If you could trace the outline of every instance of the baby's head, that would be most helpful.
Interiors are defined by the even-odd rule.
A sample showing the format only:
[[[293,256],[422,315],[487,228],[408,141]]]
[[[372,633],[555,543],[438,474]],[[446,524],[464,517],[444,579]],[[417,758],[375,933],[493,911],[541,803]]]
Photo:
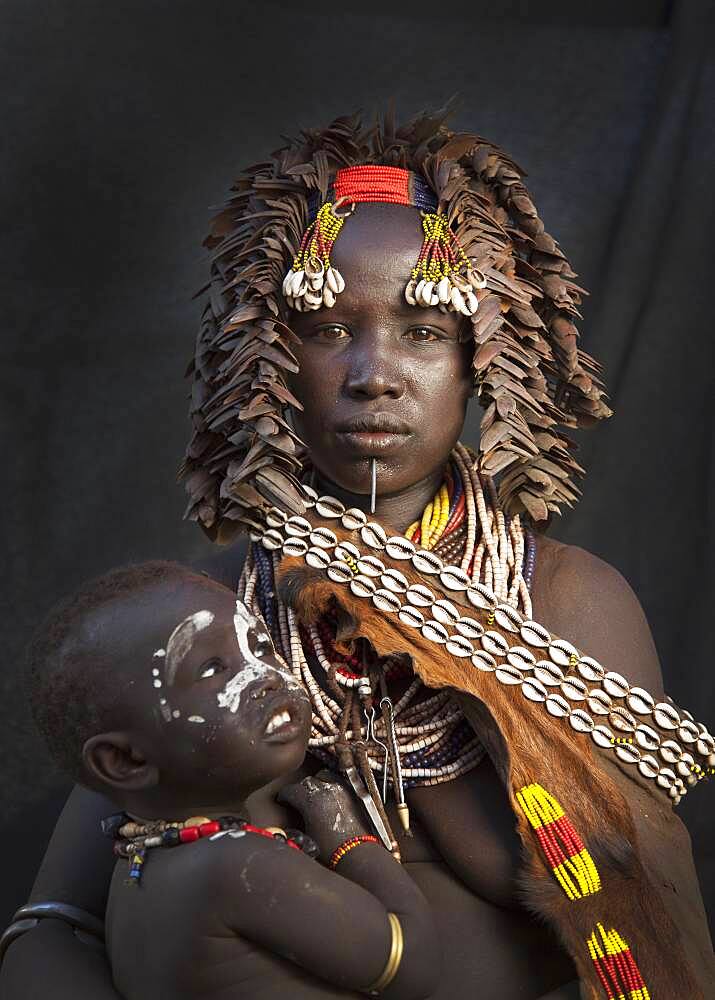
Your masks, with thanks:
[[[298,767],[304,758],[310,729],[310,706],[304,690],[278,658],[264,623],[251,615],[231,590],[175,563],[153,562],[116,570],[89,583],[52,611],[29,647],[31,701],[35,719],[58,764],[84,784],[110,796],[120,808],[146,818],[237,808],[250,793]]]

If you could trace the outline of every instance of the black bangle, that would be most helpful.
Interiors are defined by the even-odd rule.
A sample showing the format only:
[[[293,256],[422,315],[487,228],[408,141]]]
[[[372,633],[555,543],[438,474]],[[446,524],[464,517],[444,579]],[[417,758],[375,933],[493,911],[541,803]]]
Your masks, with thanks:
[[[92,914],[74,905],[56,901],[45,901],[37,903],[30,903],[20,907],[14,915],[13,920],[0,937],[0,966],[7,950],[13,941],[37,926],[42,919],[51,918],[58,919],[70,925],[75,931],[80,930],[104,942],[104,922]]]

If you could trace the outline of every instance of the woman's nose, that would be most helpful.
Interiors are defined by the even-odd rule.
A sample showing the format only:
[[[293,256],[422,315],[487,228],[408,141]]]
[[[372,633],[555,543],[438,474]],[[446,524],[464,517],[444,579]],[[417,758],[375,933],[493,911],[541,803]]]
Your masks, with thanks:
[[[369,344],[362,345],[354,351],[345,381],[346,392],[352,398],[376,399],[382,396],[398,398],[404,393],[404,379],[392,345],[380,344],[374,341]]]

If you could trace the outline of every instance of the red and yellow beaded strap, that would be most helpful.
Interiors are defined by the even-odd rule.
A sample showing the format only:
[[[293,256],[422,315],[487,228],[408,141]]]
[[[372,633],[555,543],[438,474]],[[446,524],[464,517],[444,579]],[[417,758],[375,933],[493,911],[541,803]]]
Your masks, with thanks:
[[[377,202],[399,204],[418,208],[422,211],[423,245],[404,292],[407,303],[416,306],[438,306],[445,311],[456,311],[472,316],[478,308],[477,290],[486,287],[485,277],[471,266],[446,216],[436,211],[436,197],[423,178],[409,170],[376,164],[365,164],[338,170],[333,183],[334,198],[325,202],[303,235],[299,248],[284,279],[282,289],[289,306],[299,311],[312,311],[323,307],[332,308],[345,285],[342,275],[331,263],[331,251],[347,217],[359,202]]]
[[[519,789],[516,794],[517,800],[536,835],[543,853],[556,878],[569,899],[576,900],[597,893],[601,887],[601,879],[593,860],[559,802],[540,785],[535,783]]]
[[[523,787],[515,793],[517,800],[536,835],[543,853],[557,880],[570,900],[578,900],[598,893],[601,888],[601,879],[593,860],[559,802],[541,785],[534,783]],[[650,1000],[650,994],[628,945],[614,927],[607,931],[600,922],[585,943],[608,1000]]]
[[[598,976],[606,994],[607,1000],[650,1000],[650,994],[628,945],[618,932],[613,928],[607,931],[599,922],[587,941],[587,945]]]

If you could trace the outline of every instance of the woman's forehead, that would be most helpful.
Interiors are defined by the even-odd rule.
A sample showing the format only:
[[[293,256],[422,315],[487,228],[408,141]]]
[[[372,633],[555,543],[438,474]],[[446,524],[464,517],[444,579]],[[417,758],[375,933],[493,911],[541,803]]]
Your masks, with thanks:
[[[331,261],[342,270],[364,265],[377,257],[383,265],[393,264],[403,274],[407,265],[406,282],[421,250],[423,237],[421,215],[418,209],[408,206],[377,203],[362,203],[355,206],[354,212],[346,220],[331,252]]]

